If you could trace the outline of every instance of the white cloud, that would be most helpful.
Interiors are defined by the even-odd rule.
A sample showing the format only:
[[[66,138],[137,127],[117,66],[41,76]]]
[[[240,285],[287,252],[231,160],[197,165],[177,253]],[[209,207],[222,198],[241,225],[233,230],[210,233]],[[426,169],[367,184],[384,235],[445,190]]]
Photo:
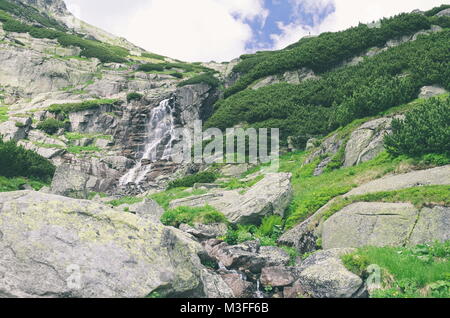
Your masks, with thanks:
[[[310,27],[299,21],[286,25],[282,23],[278,24],[282,34],[275,34],[271,36],[274,41],[274,48],[279,49],[283,48],[292,43],[297,41],[301,38],[310,34],[314,35],[329,31],[340,31],[359,24],[360,22],[365,23],[371,22],[403,12],[409,12],[416,9],[427,10],[442,4],[443,0],[379,0],[375,1],[371,0],[293,0],[298,4],[303,3],[304,6],[312,11],[317,10],[329,3],[333,1],[336,9],[333,14],[330,14],[321,24]]]

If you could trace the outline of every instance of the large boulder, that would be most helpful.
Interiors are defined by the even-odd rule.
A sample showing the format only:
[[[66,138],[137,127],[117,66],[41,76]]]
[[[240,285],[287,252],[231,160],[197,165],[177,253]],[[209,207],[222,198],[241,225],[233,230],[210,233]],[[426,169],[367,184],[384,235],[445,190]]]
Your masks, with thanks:
[[[55,174],[52,181],[51,188],[52,193],[63,196],[75,198],[86,199],[88,198],[87,184],[89,180],[89,175],[83,172],[75,170],[68,164],[63,164],[56,168]]]
[[[370,246],[394,246],[415,245],[439,241],[444,242],[450,239],[450,207],[436,206],[432,208],[425,207],[420,210],[409,203],[398,203],[363,202],[352,204],[338,212],[328,219],[323,225],[322,233],[323,249]]]
[[[285,210],[288,206],[292,197],[292,189],[290,179],[292,174],[286,173],[271,173],[266,175],[262,180],[243,193],[241,190],[220,190],[207,194],[199,196],[193,196],[186,198],[172,201],[169,207],[174,208],[181,206],[199,207],[209,205],[215,208],[224,214],[231,223],[236,224],[258,224],[265,215],[276,214],[283,216]]]
[[[346,197],[355,195],[359,195],[384,191],[390,191],[408,188],[417,186],[436,185],[446,185],[450,184],[450,165],[429,169],[411,172],[406,174],[390,175],[367,183],[354,189],[346,194]]]
[[[299,270],[299,275],[298,284],[303,292],[314,298],[342,298],[361,297],[364,293],[364,284],[361,278],[347,270],[340,259],[340,257],[353,251],[352,249],[335,249],[327,251],[321,251],[314,254],[305,260],[302,264]]]
[[[201,248],[198,244],[186,237],[181,231],[152,222],[144,218],[89,201],[73,199],[31,191],[0,193],[0,196],[0,296],[5,297],[144,297],[154,292],[166,297],[185,296],[200,297],[204,295],[204,288],[201,277],[202,266],[197,255]]]
[[[332,216],[324,223],[322,236],[323,248],[326,249],[347,247],[378,246],[402,246],[406,243],[416,223],[419,212],[411,203],[389,203],[369,202],[353,203]]]
[[[419,98],[429,98],[443,94],[447,93],[447,90],[439,86],[433,85],[435,86],[426,86],[422,87],[419,96]]]
[[[384,137],[391,132],[391,128],[392,118],[379,118],[366,123],[361,126],[352,133],[346,145],[344,166],[347,167],[356,165],[373,159],[384,150]]]
[[[450,8],[443,10],[436,14],[436,16],[440,17],[447,16],[445,17],[450,17]]]

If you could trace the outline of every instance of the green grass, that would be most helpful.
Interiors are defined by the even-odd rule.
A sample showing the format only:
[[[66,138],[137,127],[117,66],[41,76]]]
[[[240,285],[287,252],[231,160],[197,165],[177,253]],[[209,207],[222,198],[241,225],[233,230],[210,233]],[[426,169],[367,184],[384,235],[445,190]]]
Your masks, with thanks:
[[[218,178],[218,174],[214,172],[204,171],[206,172],[201,172],[196,174],[187,176],[171,181],[168,185],[168,190],[181,187],[187,188],[188,187],[192,187],[194,184],[199,183],[212,183]]]
[[[67,148],[67,150],[69,153],[78,154],[86,153],[99,152],[101,151],[101,148],[94,146],[71,146]]]
[[[125,204],[133,205],[134,204],[142,202],[144,199],[145,198],[131,197],[122,197],[122,198],[114,200],[107,202],[107,204],[109,204],[115,207]]]
[[[65,114],[98,108],[102,106],[112,106],[117,103],[118,99],[97,99],[75,103],[55,104],[51,105],[47,110],[53,113],[63,113]]]
[[[207,74],[202,74],[191,78],[179,83],[178,86],[180,87],[189,85],[200,84],[206,84],[212,87],[212,88],[216,88],[220,85],[220,81],[211,73],[205,73]]]
[[[22,186],[26,184],[30,185],[33,189],[37,191],[41,189],[43,187],[49,185],[46,183],[44,183],[40,181],[32,180],[20,177],[14,178],[8,178],[1,176],[0,177],[0,192],[5,192],[16,191],[21,190]]]
[[[382,268],[382,289],[372,293],[372,297],[404,297],[408,298],[413,297],[450,297],[450,286],[449,282],[450,274],[450,240],[445,243],[437,243],[406,248],[396,247],[366,247],[358,249],[355,253],[341,257],[345,266],[350,270],[358,275],[367,276],[366,270],[369,265],[376,264]]]
[[[7,121],[9,118],[8,114],[9,108],[10,107],[6,106],[0,105],[0,123]]]
[[[65,137],[71,142],[79,140],[86,138],[95,138],[100,139],[111,140],[114,138],[110,135],[92,134],[84,134],[77,132],[67,132],[66,134],[65,132]]]
[[[385,202],[394,203],[401,202],[403,203],[408,202],[413,204],[419,209],[427,205],[433,205],[450,206],[450,186],[446,185],[439,185],[437,186],[426,186],[416,187],[394,191],[372,193],[363,195],[353,196],[346,198],[341,198],[332,204],[323,214],[323,219],[325,220],[352,203],[359,202]]]
[[[192,192],[187,192],[186,189],[188,188],[176,188],[165,191],[157,193],[150,196],[150,198],[156,201],[163,209],[168,210],[170,202],[175,200],[184,198],[197,195],[202,195],[206,193],[208,193],[204,190],[199,189],[195,190],[190,191]]]
[[[161,218],[161,221],[164,225],[177,227],[183,224],[187,224],[192,225],[195,223],[209,224],[218,223],[226,223],[228,222],[225,216],[209,205],[204,207],[179,207],[166,211]]]
[[[164,62],[165,58],[164,56],[153,53],[142,53],[141,56],[147,58],[159,60],[163,60]]]
[[[244,189],[249,188],[253,186],[263,179],[264,179],[264,175],[260,175],[253,179],[248,181],[241,181],[241,180],[237,178],[233,178],[225,183],[221,184],[222,187],[228,190],[240,189]]]

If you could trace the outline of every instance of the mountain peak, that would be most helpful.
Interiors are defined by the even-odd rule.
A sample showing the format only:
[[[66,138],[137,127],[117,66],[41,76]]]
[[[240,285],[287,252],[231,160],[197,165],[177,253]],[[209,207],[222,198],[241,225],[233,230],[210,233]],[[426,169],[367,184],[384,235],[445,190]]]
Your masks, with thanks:
[[[14,0],[14,2],[18,3],[22,3],[27,5],[32,6],[42,11],[44,11],[50,14],[55,15],[67,15],[68,11],[64,1],[62,0]]]

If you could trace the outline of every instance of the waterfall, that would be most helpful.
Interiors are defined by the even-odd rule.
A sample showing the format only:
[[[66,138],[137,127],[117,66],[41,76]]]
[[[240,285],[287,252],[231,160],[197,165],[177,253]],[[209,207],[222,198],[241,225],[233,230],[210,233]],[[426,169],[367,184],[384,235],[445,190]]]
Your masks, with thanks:
[[[138,184],[144,180],[147,174],[151,170],[151,165],[144,165],[142,161],[148,161],[152,162],[169,159],[171,155],[171,145],[173,140],[174,120],[168,99],[167,99],[160,102],[159,106],[153,109],[147,124],[147,137],[142,157],[135,166],[131,169],[120,179],[119,184],[124,186],[130,183]]]

